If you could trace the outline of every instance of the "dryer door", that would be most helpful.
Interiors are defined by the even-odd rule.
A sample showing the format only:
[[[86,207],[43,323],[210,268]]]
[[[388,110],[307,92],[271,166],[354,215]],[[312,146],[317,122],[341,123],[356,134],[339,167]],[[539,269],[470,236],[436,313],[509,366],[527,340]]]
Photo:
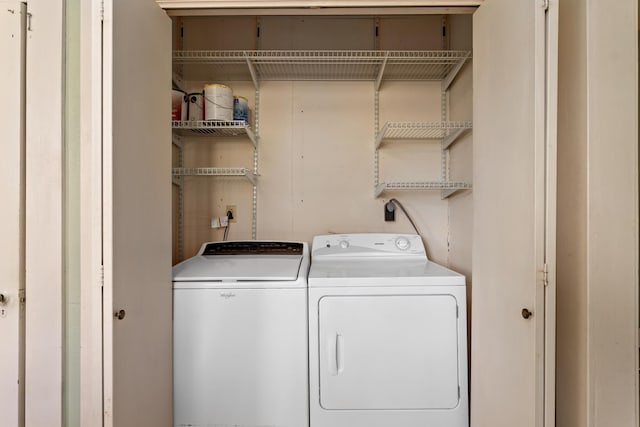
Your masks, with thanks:
[[[319,305],[319,334],[320,404],[324,409],[345,410],[451,409],[457,406],[459,399],[457,301],[452,295],[379,295],[375,296],[329,296],[321,299]]]

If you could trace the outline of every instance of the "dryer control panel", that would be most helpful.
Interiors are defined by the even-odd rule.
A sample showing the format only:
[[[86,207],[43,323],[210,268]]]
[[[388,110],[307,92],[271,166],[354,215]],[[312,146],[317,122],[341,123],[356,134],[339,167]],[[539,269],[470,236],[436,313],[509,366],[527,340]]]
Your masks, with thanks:
[[[359,233],[357,234],[344,234],[322,235],[316,236],[313,241],[312,252],[312,258],[330,258],[369,257],[373,258],[380,257],[407,258],[413,259],[418,258],[426,260],[426,252],[422,241],[419,235],[411,234],[404,235],[385,233]]]

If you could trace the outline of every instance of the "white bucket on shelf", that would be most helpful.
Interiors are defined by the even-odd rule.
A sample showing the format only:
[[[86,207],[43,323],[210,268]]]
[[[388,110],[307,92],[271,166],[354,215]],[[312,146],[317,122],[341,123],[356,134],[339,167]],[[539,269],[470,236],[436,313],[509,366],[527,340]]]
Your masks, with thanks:
[[[172,120],[176,121],[181,120],[187,120],[187,109],[188,111],[186,93],[182,91],[177,89],[172,89]]]
[[[209,84],[204,86],[204,114],[205,120],[226,121],[233,121],[233,92],[229,87],[221,84]]]
[[[205,117],[204,112],[204,108],[203,93],[191,93],[187,95],[189,108],[188,109],[188,121],[197,121],[204,120]]]
[[[240,96],[236,96],[234,99],[233,120],[241,120],[248,124],[249,122],[249,110],[248,99],[244,97]]]

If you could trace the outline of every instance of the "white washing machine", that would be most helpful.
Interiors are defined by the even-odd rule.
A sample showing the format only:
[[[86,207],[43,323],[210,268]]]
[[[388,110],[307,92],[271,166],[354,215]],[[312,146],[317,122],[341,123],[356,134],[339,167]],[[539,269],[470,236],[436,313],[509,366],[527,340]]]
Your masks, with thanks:
[[[309,280],[310,426],[318,427],[468,427],[466,292],[464,276],[429,261],[420,237],[416,235],[372,234],[319,235],[313,239]]]
[[[255,426],[308,427],[308,370],[307,277],[309,265],[308,245],[304,243],[260,241],[205,243],[196,256],[173,267],[173,308],[174,426]]]

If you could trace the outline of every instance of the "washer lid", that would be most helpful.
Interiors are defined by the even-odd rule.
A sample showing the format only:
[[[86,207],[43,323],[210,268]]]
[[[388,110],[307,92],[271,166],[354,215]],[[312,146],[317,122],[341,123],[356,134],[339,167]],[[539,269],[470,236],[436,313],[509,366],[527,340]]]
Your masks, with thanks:
[[[249,281],[254,282],[277,281],[294,281],[298,279],[303,259],[308,256],[304,243],[289,242],[257,241],[248,241],[244,242],[225,242],[205,243],[197,255],[173,267],[173,282],[218,282],[225,281],[232,282]]]

